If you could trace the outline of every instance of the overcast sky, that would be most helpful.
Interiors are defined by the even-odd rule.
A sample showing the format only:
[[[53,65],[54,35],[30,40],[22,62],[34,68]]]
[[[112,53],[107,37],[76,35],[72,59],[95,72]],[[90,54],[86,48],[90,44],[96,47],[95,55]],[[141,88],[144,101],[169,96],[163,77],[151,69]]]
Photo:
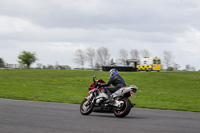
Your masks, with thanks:
[[[23,50],[37,53],[37,58],[39,59],[34,65],[41,63],[44,65],[53,64],[68,65],[72,67],[80,67],[73,63],[74,51],[79,48],[85,50],[90,47],[97,49],[101,47],[107,47],[114,61],[119,57],[119,50],[123,48],[130,52],[131,49],[136,49],[140,51],[144,49],[147,49],[152,57],[162,57],[163,50],[171,51],[175,58],[174,59],[175,63],[181,65],[181,69],[185,68],[186,64],[193,66],[198,70],[200,69],[200,0],[0,0],[0,57],[3,58],[6,63],[17,64],[18,56]]]

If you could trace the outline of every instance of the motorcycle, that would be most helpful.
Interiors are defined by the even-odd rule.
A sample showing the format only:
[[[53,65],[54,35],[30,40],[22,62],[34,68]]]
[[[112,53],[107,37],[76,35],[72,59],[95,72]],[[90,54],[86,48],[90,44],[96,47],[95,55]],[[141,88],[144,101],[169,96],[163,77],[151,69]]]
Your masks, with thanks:
[[[93,83],[89,86],[89,90],[88,95],[82,102],[80,106],[80,111],[82,115],[88,115],[93,112],[108,113],[115,113],[113,114],[117,117],[124,117],[128,115],[132,107],[133,108],[135,105],[135,103],[131,103],[131,101],[127,98],[131,96],[136,99],[136,93],[138,89],[135,85],[132,85],[128,87],[123,87],[116,91],[117,92],[112,93],[112,98],[115,99],[111,102],[108,102],[107,104],[108,96],[103,90],[104,90],[103,87],[100,86],[99,83],[106,83],[101,79],[100,79],[96,81],[96,76],[94,76],[93,79]]]

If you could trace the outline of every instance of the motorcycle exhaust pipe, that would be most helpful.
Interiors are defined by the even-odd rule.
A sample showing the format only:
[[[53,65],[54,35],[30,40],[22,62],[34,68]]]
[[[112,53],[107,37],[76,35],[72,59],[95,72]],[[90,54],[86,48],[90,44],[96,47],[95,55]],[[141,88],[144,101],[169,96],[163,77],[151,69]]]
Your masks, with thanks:
[[[132,105],[132,108],[135,107],[135,103],[130,104]]]

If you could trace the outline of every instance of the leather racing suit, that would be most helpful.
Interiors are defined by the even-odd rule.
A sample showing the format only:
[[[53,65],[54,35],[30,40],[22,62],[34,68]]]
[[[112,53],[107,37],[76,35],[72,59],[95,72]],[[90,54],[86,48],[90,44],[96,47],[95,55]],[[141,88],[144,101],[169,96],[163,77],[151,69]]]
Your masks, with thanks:
[[[122,87],[126,87],[126,85],[125,80],[118,74],[114,74],[116,75],[111,76],[108,82],[106,83],[101,83],[101,86],[106,88],[104,88],[105,93],[109,94],[110,93],[108,92],[113,93]],[[109,86],[112,84],[114,86]]]

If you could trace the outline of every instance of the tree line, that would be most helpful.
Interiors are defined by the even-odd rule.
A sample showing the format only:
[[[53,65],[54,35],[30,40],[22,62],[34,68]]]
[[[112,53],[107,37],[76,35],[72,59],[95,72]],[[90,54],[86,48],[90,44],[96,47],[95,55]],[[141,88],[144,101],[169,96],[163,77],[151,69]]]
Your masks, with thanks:
[[[112,59],[108,49],[109,48],[101,47],[96,50],[90,47],[85,50],[80,49],[76,49],[75,51],[73,60],[77,65],[82,67],[83,70],[84,68],[84,66],[87,62],[92,69],[102,67],[100,66],[113,65],[121,65],[126,66],[126,63],[127,59],[131,59],[139,61],[140,58],[147,57],[151,57],[150,52],[146,49],[144,49],[140,51],[136,49],[132,49],[129,51],[123,48],[118,51],[118,55],[116,60],[115,63],[113,59]],[[172,52],[170,51],[164,50],[162,53],[162,62],[163,66],[166,66],[166,70],[171,71],[175,70],[175,71],[179,70],[181,66],[174,61],[174,57],[175,58]],[[184,70],[187,71],[195,71],[195,67],[191,66],[187,64]]]
[[[74,62],[75,63],[83,68],[86,63],[89,63],[89,65],[93,70],[95,67],[99,67],[109,65],[126,65],[126,61],[129,57],[129,52],[125,49],[120,49],[119,52],[119,56],[116,61],[115,63],[113,59],[112,60],[108,48],[102,47],[101,47],[96,50],[92,48],[89,48],[84,51],[85,50],[80,49],[76,49],[73,60]],[[142,56],[149,57],[150,55],[149,51],[145,49],[140,52],[138,50],[134,49],[133,48],[130,52],[130,59],[131,59],[139,60],[141,54]]]
[[[121,65],[126,66],[126,63],[127,59],[131,59],[139,61],[140,58],[143,57],[150,57],[150,52],[146,49],[144,49],[140,51],[136,49],[132,49],[129,51],[123,48],[118,51],[118,55],[116,61],[114,62],[112,58],[111,60],[111,56],[108,49],[104,47],[101,47],[96,50],[92,48],[89,48],[84,51],[85,50],[80,49],[76,49],[73,60],[74,62],[75,63],[83,68],[86,63],[89,63],[90,67],[93,69],[94,67],[110,65]],[[171,52],[169,51],[163,51],[164,62],[163,62],[167,67],[168,69],[173,63],[173,56]]]
[[[127,59],[139,60],[142,57],[150,57],[150,52],[146,49],[144,49],[140,51],[136,49],[132,49],[129,51],[123,48],[118,51],[118,56],[115,62],[114,63],[114,59],[112,59],[108,49],[109,48],[101,47],[96,50],[90,47],[85,50],[80,49],[76,49],[74,55],[73,62],[82,67],[83,70],[86,63],[89,63],[89,65],[92,69],[96,68],[98,69],[102,67],[102,66],[111,65],[121,65],[126,66],[126,63]],[[37,60],[36,53],[34,52],[22,51],[18,57],[18,61],[20,65],[25,67],[29,69],[31,65],[32,64]],[[175,70],[175,71],[179,70],[180,66],[179,64],[175,63],[174,62],[174,57],[171,51],[168,51],[164,50],[162,55],[163,57],[162,62],[166,67],[166,69],[170,71]],[[71,69],[71,67],[67,65],[58,65],[58,63],[57,62],[55,66],[51,65],[45,66],[40,63],[38,63],[36,68],[51,69]],[[187,64],[184,70],[187,71],[195,71],[195,67],[191,66]],[[3,59],[1,57],[0,60],[0,68],[1,68],[5,67],[5,63]]]

